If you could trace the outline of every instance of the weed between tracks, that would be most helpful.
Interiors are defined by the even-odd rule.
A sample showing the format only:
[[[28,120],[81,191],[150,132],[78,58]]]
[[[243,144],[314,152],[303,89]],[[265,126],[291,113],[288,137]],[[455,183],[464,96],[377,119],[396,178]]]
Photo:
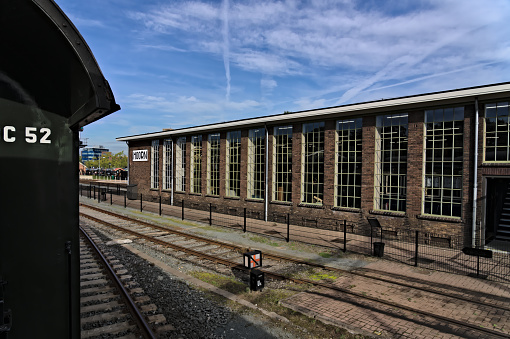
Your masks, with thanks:
[[[196,272],[190,272],[190,275],[214,286],[230,292],[237,295],[241,294],[245,292],[250,289],[245,284],[238,281],[233,277],[228,277],[221,275],[213,273],[207,272],[200,272],[194,271]]]
[[[201,280],[232,293],[267,311],[276,313],[286,318],[291,322],[284,324],[279,322],[278,326],[285,326],[285,330],[291,333],[296,337],[301,338],[343,338],[347,339],[358,338],[365,338],[364,336],[352,334],[346,330],[338,327],[322,323],[322,322],[282,306],[280,302],[298,293],[305,291],[313,291],[314,287],[304,284],[296,284],[291,282],[273,281],[266,282],[266,287],[261,291],[250,291],[248,286],[244,283],[238,281],[233,277],[226,277],[215,273],[199,272],[193,272],[190,274]],[[202,291],[209,297],[217,302],[225,305],[239,313],[253,313],[254,311],[242,305],[226,299],[208,291]],[[318,280],[331,281],[337,278],[335,275],[318,272],[317,270],[311,269],[300,273],[301,276],[313,280]]]

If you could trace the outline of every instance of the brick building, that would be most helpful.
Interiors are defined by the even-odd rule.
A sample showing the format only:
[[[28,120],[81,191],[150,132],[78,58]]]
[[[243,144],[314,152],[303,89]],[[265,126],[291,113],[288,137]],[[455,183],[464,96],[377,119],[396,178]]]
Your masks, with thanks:
[[[209,208],[210,203],[215,210],[226,212],[246,208],[251,216],[270,221],[281,221],[289,212],[294,223],[326,228],[334,226],[337,220],[346,220],[360,228],[368,227],[367,217],[375,215],[386,228],[419,230],[436,234],[462,236],[466,245],[484,245],[495,239],[501,241],[510,241],[510,207],[504,202],[507,197],[510,205],[510,121],[509,117],[510,83],[483,86],[255,118],[117,138],[129,144],[129,180],[146,199],[162,199],[168,203],[180,204],[183,199],[197,208]]]

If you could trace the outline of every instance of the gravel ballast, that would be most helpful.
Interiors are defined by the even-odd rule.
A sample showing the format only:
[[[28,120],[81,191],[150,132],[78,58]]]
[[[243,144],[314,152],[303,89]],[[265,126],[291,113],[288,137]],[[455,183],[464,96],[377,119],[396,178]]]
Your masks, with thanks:
[[[285,332],[284,328],[275,325],[273,320],[253,312],[245,312],[239,314],[207,297],[202,291],[196,289],[187,282],[162,270],[158,267],[141,258],[119,244],[113,244],[105,247],[107,251],[123,264],[125,268],[137,283],[134,287],[141,287],[145,293],[158,308],[152,314],[163,314],[167,320],[167,323],[173,325],[173,330],[158,334],[158,338],[293,338],[292,334]],[[130,245],[142,252],[159,260],[172,267],[181,271],[198,270],[192,264],[161,253],[148,246],[134,243]],[[96,234],[106,243],[113,238],[96,230]]]

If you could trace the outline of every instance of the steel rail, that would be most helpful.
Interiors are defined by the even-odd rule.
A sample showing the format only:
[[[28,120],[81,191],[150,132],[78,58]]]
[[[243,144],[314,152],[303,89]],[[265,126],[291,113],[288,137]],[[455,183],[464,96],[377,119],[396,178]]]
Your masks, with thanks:
[[[106,259],[101,251],[83,228],[79,226],[79,229],[84,237],[93,249],[101,260],[103,264],[106,269],[107,273],[115,284],[120,293],[121,298],[124,300],[133,318],[137,324],[137,328],[141,331],[144,338],[152,339],[156,339],[155,335],[152,331],[150,327],[134,302],[120,280],[115,273],[113,269]]]
[[[465,322],[449,318],[425,311],[399,304],[351,291],[350,290],[338,287],[331,284],[318,282],[304,279],[288,277],[276,273],[268,272],[262,269],[259,270],[278,279],[284,279],[303,284],[310,284],[354,296],[387,305],[398,309],[402,309],[407,311],[451,323],[455,324],[462,327],[468,327],[474,330],[490,334],[493,337],[510,338],[510,335],[485,328]]]
[[[417,290],[455,299],[476,304],[487,307],[491,307],[510,312],[510,307],[500,306],[494,306],[480,301],[467,298],[462,296],[454,295],[424,287],[415,286],[404,282],[400,282],[380,277],[376,277],[358,272],[351,271],[316,263],[301,260],[281,255],[266,253],[261,254],[263,259],[271,259],[281,261],[285,261],[314,267],[337,273],[349,274],[370,279]],[[81,203],[79,204],[96,211],[125,220],[139,223],[149,227],[155,228],[159,230],[205,242],[232,249],[242,253],[252,251],[253,249],[230,244],[202,237],[171,229],[122,215],[93,206]]]
[[[92,216],[88,215],[84,213],[80,212],[80,215],[93,221],[135,236],[160,245],[171,248],[175,250],[193,255],[193,256],[202,257],[211,261],[222,264],[229,267],[233,268],[244,269],[244,266],[226,259],[219,258],[208,254],[173,244],[160,239],[155,238],[132,230],[127,229],[121,226],[116,225]]]
[[[242,253],[250,251],[250,249],[239,246],[218,241],[187,233],[162,226],[151,223],[141,220],[132,218],[93,206],[82,203],[79,205],[93,210],[109,215],[113,216],[117,218],[138,223],[162,231],[177,235],[184,236],[195,240],[208,242],[208,243],[231,249]]]
[[[467,327],[476,331],[487,333],[494,337],[510,338],[510,335],[460,321],[410,307],[381,299],[365,295],[326,283],[322,283],[310,280],[290,277],[258,268],[266,275],[275,279],[291,281],[302,284],[308,284],[321,287],[354,296],[396,308],[405,310],[409,312],[414,313],[452,323],[462,327]],[[103,224],[139,237],[164,246],[167,246],[182,252],[186,252],[198,257],[202,257],[215,262],[221,263],[229,267],[246,271],[250,269],[226,259],[219,258],[200,252],[192,250],[176,245],[130,230],[124,228],[80,212],[81,215],[94,221]]]

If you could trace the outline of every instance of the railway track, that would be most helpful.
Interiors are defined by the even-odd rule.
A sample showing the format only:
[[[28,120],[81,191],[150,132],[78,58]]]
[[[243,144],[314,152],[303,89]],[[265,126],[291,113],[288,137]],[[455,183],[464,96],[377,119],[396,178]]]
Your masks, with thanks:
[[[423,294],[427,294],[428,299],[441,299],[444,304],[463,304],[465,307],[487,315],[496,314],[508,316],[510,309],[507,305],[496,306],[492,303],[481,300],[474,300],[456,291],[447,291],[431,286],[407,283],[403,281],[392,280],[369,272],[357,273],[302,261],[280,255],[264,254],[264,263],[269,269],[262,270],[268,278],[292,281],[296,283],[313,285],[328,291],[332,295],[346,295],[356,299],[385,306],[398,311],[393,311],[400,317],[416,318],[418,314],[426,322],[438,323],[437,328],[446,325],[466,335],[497,338],[510,338],[509,334],[479,323],[472,323],[454,315],[445,316],[436,313],[433,306],[420,305],[416,307],[411,307],[391,300],[391,298],[371,295],[364,292],[360,292],[348,285],[352,278],[369,280],[375,285],[383,286],[391,285],[395,288],[406,289]],[[229,268],[242,269],[240,253],[251,250],[249,249],[204,238],[165,227],[126,217],[94,207],[82,205],[82,211],[81,216],[101,224],[105,227],[112,228],[136,238],[152,243],[161,248],[168,248],[178,253],[185,253],[187,259],[196,258],[199,262],[203,260],[212,261]],[[335,272],[339,277],[333,282],[317,281],[278,273],[283,263],[312,267],[329,272]]]
[[[148,322],[149,321],[156,322],[156,320],[161,322],[161,316],[151,316],[147,318],[143,315],[144,310],[154,309],[154,305],[146,302],[147,300],[143,295],[143,291],[139,288],[125,289],[124,284],[134,286],[135,284],[127,273],[114,257],[104,255],[97,243],[102,243],[91,229],[83,225],[80,228],[80,292],[81,338],[157,338]]]

